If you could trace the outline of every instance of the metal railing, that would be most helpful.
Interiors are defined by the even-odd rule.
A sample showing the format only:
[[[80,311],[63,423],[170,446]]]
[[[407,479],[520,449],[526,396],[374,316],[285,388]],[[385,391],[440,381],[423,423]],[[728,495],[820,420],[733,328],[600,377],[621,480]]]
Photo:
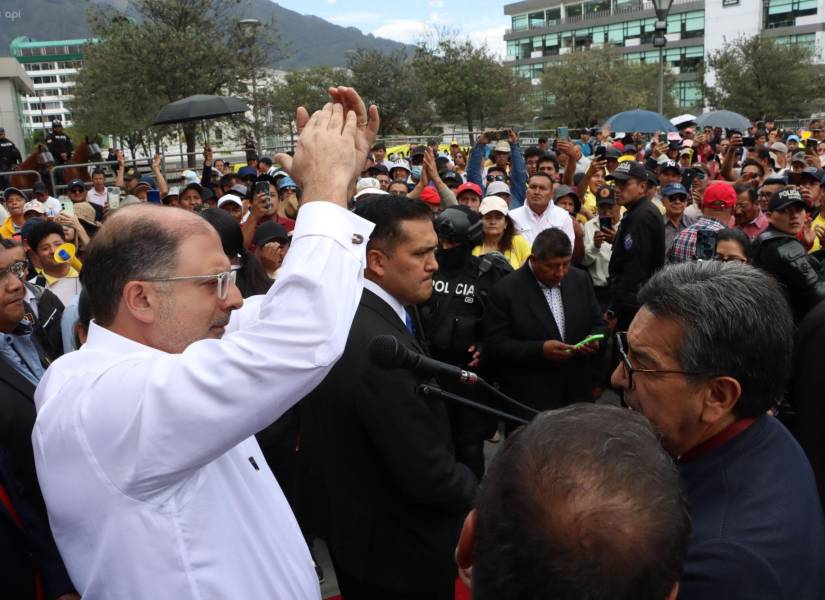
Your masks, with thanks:
[[[42,177],[39,171],[33,170],[17,170],[15,171],[6,171],[0,172],[0,182],[4,182],[6,187],[9,187],[9,181],[11,177],[15,176],[26,175],[36,175],[38,183],[42,181]],[[17,188],[21,190],[21,191],[28,192],[32,191],[32,188]]]

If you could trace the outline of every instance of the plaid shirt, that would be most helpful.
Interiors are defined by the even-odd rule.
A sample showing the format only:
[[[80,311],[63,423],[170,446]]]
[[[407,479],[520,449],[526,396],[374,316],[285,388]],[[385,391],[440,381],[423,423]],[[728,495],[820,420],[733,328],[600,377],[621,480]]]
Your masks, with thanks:
[[[699,230],[717,231],[727,228],[717,220],[702,216],[697,222],[678,233],[674,240],[672,245],[667,254],[669,262],[676,263],[686,262],[695,260],[696,241]]]

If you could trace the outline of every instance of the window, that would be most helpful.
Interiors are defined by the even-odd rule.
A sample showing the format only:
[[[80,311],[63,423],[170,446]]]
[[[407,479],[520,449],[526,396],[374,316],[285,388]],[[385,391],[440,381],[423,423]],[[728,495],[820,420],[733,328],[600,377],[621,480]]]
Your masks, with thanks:
[[[556,8],[551,8],[546,11],[546,21],[547,25],[553,25],[558,24],[561,20],[561,7],[554,7]]]
[[[817,14],[817,0],[765,0],[764,22],[766,28],[787,27],[795,26],[795,19],[798,17]]]
[[[610,9],[610,0],[585,0],[584,5],[584,14],[591,15],[601,13],[609,13]]]
[[[568,19],[576,19],[581,18],[583,13],[583,9],[581,4],[565,4],[565,14]]]
[[[512,30],[517,31],[526,30],[528,27],[528,19],[527,15],[512,16]]]
[[[507,43],[507,56],[512,57],[518,57],[518,41],[514,40],[508,40]]]
[[[541,28],[545,26],[544,11],[540,12],[530,13],[528,17],[529,27],[531,29],[537,28]]]

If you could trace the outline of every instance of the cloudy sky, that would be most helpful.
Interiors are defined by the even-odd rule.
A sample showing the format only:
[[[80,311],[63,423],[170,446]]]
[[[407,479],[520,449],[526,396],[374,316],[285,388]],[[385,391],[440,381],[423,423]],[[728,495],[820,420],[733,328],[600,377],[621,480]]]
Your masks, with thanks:
[[[503,0],[402,0],[398,2],[383,0],[276,0],[279,5],[303,14],[312,14],[339,25],[355,27],[366,33],[403,42],[415,42],[433,26],[446,26],[452,29],[457,29],[478,43],[484,43],[499,56],[505,55],[505,45],[502,38],[504,30],[510,21],[503,15]]]

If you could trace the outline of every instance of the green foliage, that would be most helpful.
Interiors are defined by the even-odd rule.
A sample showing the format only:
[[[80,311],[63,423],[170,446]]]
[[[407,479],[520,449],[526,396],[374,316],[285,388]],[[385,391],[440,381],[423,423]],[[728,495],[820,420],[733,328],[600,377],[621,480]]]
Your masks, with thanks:
[[[777,43],[774,39],[757,36],[741,37],[707,57],[707,68],[715,73],[715,85],[704,88],[704,94],[713,108],[732,110],[753,119],[771,119],[786,116],[797,116],[808,114],[822,105],[823,94],[820,90],[824,81],[822,67],[813,65],[815,56],[813,49],[805,45]]]
[[[614,113],[637,108],[657,111],[658,93],[658,64],[629,64],[613,49],[605,48],[572,53],[564,57],[556,64],[546,67],[542,79],[542,88],[549,100],[545,102],[542,114],[550,122],[578,127],[583,127],[601,123]],[[673,78],[666,74],[663,112],[672,115],[676,109],[673,94]]]
[[[510,69],[499,64],[486,47],[478,48],[468,40],[461,40],[442,33],[436,41],[419,43],[413,61],[413,66],[418,79],[435,106],[441,119],[465,123],[471,131],[476,127],[502,126],[526,120],[529,113],[529,104],[521,100],[531,91],[529,82],[515,76]]]

